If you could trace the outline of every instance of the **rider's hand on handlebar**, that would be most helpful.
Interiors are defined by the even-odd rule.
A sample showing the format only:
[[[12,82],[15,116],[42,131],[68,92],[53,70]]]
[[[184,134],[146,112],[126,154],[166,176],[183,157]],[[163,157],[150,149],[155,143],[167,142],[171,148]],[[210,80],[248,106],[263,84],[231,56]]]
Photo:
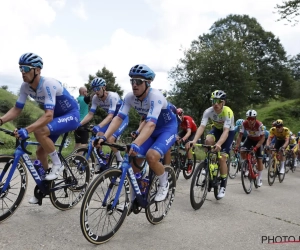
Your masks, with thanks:
[[[102,132],[100,130],[100,126],[97,125],[92,128],[92,132],[96,134],[99,132]]]
[[[217,144],[214,145],[214,150],[212,151],[219,152],[221,150],[221,146]]]
[[[138,134],[139,136],[139,132],[137,129],[136,131],[133,131],[132,130],[131,135],[134,139],[137,138]]]
[[[103,143],[103,142],[107,141],[107,138],[103,135],[104,136],[96,137],[96,138],[93,142],[93,146],[97,148],[101,148],[101,146]]]
[[[188,149],[192,148],[194,144],[195,146],[196,142],[194,141],[188,141],[186,144]]]
[[[134,156],[135,156],[139,153],[140,149],[140,148],[137,144],[133,143],[132,142],[131,147],[129,151],[129,155]]]
[[[270,147],[266,145],[264,148],[266,149],[264,150],[270,150]]]
[[[28,139],[28,132],[26,128],[22,128],[18,130],[16,129],[14,130],[15,136],[16,138],[20,138],[22,140],[26,139],[27,137]]]

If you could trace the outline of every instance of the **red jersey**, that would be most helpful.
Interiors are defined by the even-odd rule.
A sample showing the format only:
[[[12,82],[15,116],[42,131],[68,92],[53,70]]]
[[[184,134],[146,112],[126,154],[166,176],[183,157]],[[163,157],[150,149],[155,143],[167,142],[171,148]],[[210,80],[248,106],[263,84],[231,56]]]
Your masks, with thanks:
[[[196,132],[197,130],[197,126],[195,122],[192,117],[188,116],[183,116],[182,122],[181,122],[180,126],[182,130],[187,131],[187,129],[191,129],[191,132]]]
[[[242,124],[241,128],[240,129],[240,133],[244,133],[244,131],[247,131],[248,135],[247,138],[248,138],[255,141],[259,141],[261,138],[265,133],[262,122],[261,122],[258,120],[257,119],[253,127],[250,127],[248,122],[246,119]]]

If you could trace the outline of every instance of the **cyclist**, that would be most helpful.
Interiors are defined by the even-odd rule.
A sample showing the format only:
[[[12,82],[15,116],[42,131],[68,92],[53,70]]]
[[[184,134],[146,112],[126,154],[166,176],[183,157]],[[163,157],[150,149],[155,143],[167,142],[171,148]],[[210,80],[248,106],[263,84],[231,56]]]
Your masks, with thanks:
[[[235,133],[236,136],[237,134],[237,138],[239,136],[241,127],[243,123],[245,120],[243,119],[239,119],[236,121],[236,125],[234,129]],[[244,131],[244,135],[243,133],[241,142],[244,142],[246,140],[248,133],[247,135],[247,131]]]
[[[281,151],[279,152],[280,156],[280,161],[281,163],[280,174],[284,174],[285,170],[284,167],[285,161],[285,157],[283,153],[280,149],[284,149],[283,150],[287,148],[289,142],[290,132],[288,128],[283,126],[283,120],[279,119],[275,121],[277,122],[272,123],[276,126],[270,129],[270,132],[268,140],[267,140],[265,148],[268,150],[271,142],[274,137],[275,139],[275,143],[274,148]]]
[[[249,150],[253,147],[257,160],[257,165],[258,173],[257,184],[260,188],[262,185],[262,173],[263,169],[262,158],[263,158],[262,151],[262,146],[265,140],[265,133],[263,128],[263,124],[258,120],[256,118],[258,113],[254,110],[248,110],[246,113],[246,120],[243,122],[241,127],[239,136],[237,140],[236,147],[237,151],[239,147],[245,130],[247,131],[248,135],[243,145],[243,147]],[[241,152],[241,156],[245,161],[246,157],[246,153],[245,152]],[[245,176],[248,176],[249,171],[245,170]]]
[[[297,167],[297,157],[296,157],[298,153],[298,145],[296,140],[296,136],[290,131],[290,137],[289,144],[287,148],[287,150],[291,150],[293,151],[294,167]]]
[[[213,122],[214,125],[211,130],[206,137],[205,143],[209,145],[215,145],[215,151],[221,151],[222,158],[220,160],[219,158],[220,168],[221,184],[219,193],[218,194],[218,198],[223,198],[225,195],[227,175],[228,169],[226,159],[228,157],[235,133],[234,130],[234,116],[232,110],[227,106],[225,106],[226,94],[223,90],[215,90],[211,95],[212,106],[204,111],[202,119],[201,124],[198,128],[194,140],[189,144],[190,148],[193,144],[196,144],[198,139],[200,138],[204,131],[209,119]]]
[[[91,88],[95,93],[92,99],[92,104],[89,112],[80,123],[80,126],[84,125],[90,121],[93,117],[96,111],[97,107],[101,107],[107,114],[106,118],[92,129],[98,136],[102,136],[106,131],[110,124],[112,120],[117,114],[123,102],[119,96],[116,92],[106,91],[106,82],[102,77],[97,77],[92,80],[90,84]],[[112,143],[116,142],[117,138],[121,135],[126,128],[128,124],[128,116],[126,116],[118,129],[112,136],[108,138],[108,142]],[[116,156],[118,162],[122,162],[123,159],[120,153],[117,149],[113,148],[112,149]],[[100,171],[100,166],[98,163],[95,167],[95,171],[98,172]]]
[[[145,155],[150,168],[151,168],[158,177],[159,181],[158,190],[155,197],[155,201],[162,201],[166,198],[169,189],[168,174],[165,170],[163,165],[159,162],[161,157],[166,153],[176,140],[177,125],[175,114],[171,111],[170,106],[166,99],[158,89],[153,89],[149,86],[155,77],[155,74],[148,66],[141,64],[132,67],[129,72],[130,80],[133,92],[128,93],[117,115],[113,120],[104,135],[100,137],[99,141],[95,140],[94,143],[98,147],[121,125],[122,121],[127,115],[132,106],[141,116],[145,116],[144,126],[139,135],[132,143],[129,155],[136,155],[138,154]],[[134,171],[138,170],[134,167],[133,167]],[[142,163],[141,158],[139,162]]]
[[[181,130],[178,134],[178,136],[183,142],[185,144],[188,161],[186,167],[185,165],[185,169],[187,169],[187,171],[191,171],[193,165],[192,154],[189,149],[189,145],[186,143],[189,141],[193,141],[194,138],[197,130],[197,126],[194,120],[191,116],[184,115],[184,113],[183,109],[179,108],[177,110],[177,114],[181,121],[180,126]]]
[[[63,171],[64,167],[61,163],[54,144],[60,135],[69,131],[75,130],[78,126],[80,117],[78,104],[76,101],[62,85],[61,82],[51,78],[41,76],[41,71],[43,67],[43,61],[41,57],[33,53],[24,53],[19,60],[19,68],[22,74],[23,82],[20,89],[20,94],[15,106],[0,118],[0,125],[15,119],[21,112],[29,95],[32,98],[38,103],[44,106],[45,113],[35,122],[25,128],[15,129],[15,135],[21,139],[26,139],[29,134],[33,132],[36,139],[40,144],[37,149],[36,154],[37,157],[41,162],[46,171],[48,168],[48,161],[47,156],[49,155],[53,164],[51,171],[45,175],[45,180],[53,180],[57,178],[59,174]],[[37,204],[39,200],[35,197],[33,197],[28,201],[33,204]]]

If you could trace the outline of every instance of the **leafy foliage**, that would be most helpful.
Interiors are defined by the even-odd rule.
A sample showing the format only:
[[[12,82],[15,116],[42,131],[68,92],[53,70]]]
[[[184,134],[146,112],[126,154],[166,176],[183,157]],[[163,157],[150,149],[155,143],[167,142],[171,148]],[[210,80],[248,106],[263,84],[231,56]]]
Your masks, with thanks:
[[[282,20],[286,20],[290,23],[294,23],[292,24],[295,25],[300,21],[296,20],[299,15],[300,4],[300,0],[289,0],[287,1],[282,1],[284,2],[280,5],[281,4],[277,4],[275,8],[277,9],[278,14],[280,14],[280,19],[277,21]]]

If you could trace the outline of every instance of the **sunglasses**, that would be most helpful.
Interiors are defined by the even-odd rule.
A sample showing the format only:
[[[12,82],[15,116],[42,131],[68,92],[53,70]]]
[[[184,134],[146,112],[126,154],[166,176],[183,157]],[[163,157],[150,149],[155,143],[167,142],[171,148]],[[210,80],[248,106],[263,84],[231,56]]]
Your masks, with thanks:
[[[256,120],[256,118],[252,117],[248,117],[247,119],[248,121],[252,121]]]
[[[215,103],[219,104],[222,103],[222,100],[220,99],[211,99],[212,103],[213,104],[217,104]]]
[[[143,79],[132,78],[131,80],[130,78],[130,81],[131,85],[136,84],[138,86],[142,84],[143,82],[147,82],[147,80]]]
[[[283,126],[281,124],[280,126],[276,126],[276,128],[282,128]]]
[[[20,72],[24,72],[27,73],[32,69],[36,68],[34,67],[25,65],[21,65],[19,66]]]
[[[98,86],[99,87],[94,87],[93,90],[95,92],[99,91],[102,87]]]

